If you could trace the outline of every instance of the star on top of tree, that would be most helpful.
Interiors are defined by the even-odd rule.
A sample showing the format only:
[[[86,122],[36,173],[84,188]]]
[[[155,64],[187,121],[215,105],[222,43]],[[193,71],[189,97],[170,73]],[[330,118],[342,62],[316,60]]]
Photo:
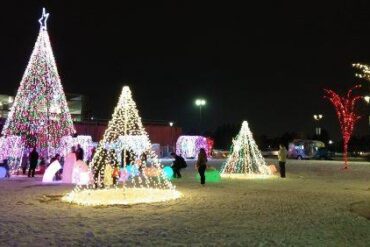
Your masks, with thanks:
[[[49,16],[49,13],[46,13],[46,11],[44,7],[43,10],[41,18],[39,19],[40,27],[43,30],[47,30],[47,20]]]

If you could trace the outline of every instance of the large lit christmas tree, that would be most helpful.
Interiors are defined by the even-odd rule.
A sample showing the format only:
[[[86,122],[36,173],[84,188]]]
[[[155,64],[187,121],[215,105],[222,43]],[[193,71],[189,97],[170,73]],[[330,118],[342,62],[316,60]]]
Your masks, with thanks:
[[[69,136],[75,132],[71,118],[53,54],[47,30],[47,21],[49,14],[43,9],[42,17],[39,19],[40,27],[40,31],[27,67],[22,78],[17,94],[3,129],[2,134],[7,137],[12,136],[21,136],[23,144],[28,147],[35,146],[47,156],[50,150],[55,150],[60,147],[63,137]]]
[[[241,129],[239,133],[233,141],[231,151],[231,153],[226,162],[221,170],[221,177],[240,178],[263,177],[272,174],[270,169],[267,165],[253,137],[253,135],[249,128],[247,121],[243,121]]]
[[[151,143],[147,134],[144,128],[129,87],[124,86],[118,103],[102,139],[99,144],[90,166],[94,176],[95,190],[88,189],[84,190],[77,188],[63,198],[64,201],[87,205],[118,204],[127,204],[158,201],[163,201],[178,198],[180,195],[175,189],[171,182],[167,179],[157,156],[151,149]],[[118,184],[113,188],[108,188],[112,185],[107,183],[113,175],[111,172],[121,166],[121,177],[120,181],[123,182],[122,190]],[[124,160],[120,166],[119,162],[120,160]],[[123,175],[128,173],[127,178]]]

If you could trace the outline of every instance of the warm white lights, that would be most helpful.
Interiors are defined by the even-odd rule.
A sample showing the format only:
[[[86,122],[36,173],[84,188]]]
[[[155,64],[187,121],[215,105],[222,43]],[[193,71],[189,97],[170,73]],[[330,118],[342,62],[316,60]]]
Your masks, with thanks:
[[[142,203],[148,203],[161,202],[176,199],[182,197],[181,193],[175,190],[167,190],[148,188],[113,188],[109,189],[93,190],[89,189],[78,191],[73,191],[66,196],[62,198],[62,201],[87,206],[112,205],[126,205]]]
[[[364,96],[364,100],[368,103],[370,102],[370,96],[366,95],[368,96]]]
[[[247,121],[243,121],[241,129],[238,135],[233,141],[231,153],[221,171],[221,176],[227,178],[268,178],[272,173],[270,169],[267,165],[257,145],[254,140],[253,136],[249,128]]]
[[[94,178],[95,190],[87,189],[82,190],[78,186],[71,192],[64,197],[63,201],[86,205],[99,205],[130,204],[162,201],[176,199],[180,194],[166,177],[159,162],[157,155],[152,151],[151,146],[152,146],[147,133],[144,128],[129,87],[125,86],[122,90],[121,96],[102,139],[99,143],[95,154],[90,165]]]

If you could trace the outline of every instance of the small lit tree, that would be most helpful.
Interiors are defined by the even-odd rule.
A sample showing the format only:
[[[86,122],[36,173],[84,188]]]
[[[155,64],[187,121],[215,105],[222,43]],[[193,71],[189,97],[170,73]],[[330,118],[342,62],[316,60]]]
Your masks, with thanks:
[[[248,125],[248,121],[243,121],[241,129],[239,133],[233,141],[231,151],[231,153],[221,171],[221,176],[238,177],[243,177],[243,175],[271,175],[271,170],[267,165],[255,141]]]
[[[171,200],[181,197],[181,194],[175,188],[166,176],[164,172],[157,156],[151,149],[151,143],[147,134],[144,128],[129,87],[124,86],[117,105],[114,110],[112,117],[102,139],[99,143],[96,151],[90,165],[94,175],[95,188],[100,188],[104,187],[106,189],[82,189],[78,186],[72,191],[61,199],[66,202],[71,202],[83,205],[106,205],[147,203]],[[118,180],[114,180],[118,178],[118,162],[123,154],[124,163]],[[122,183],[122,189],[116,189],[120,187],[119,183]],[[124,159],[128,155],[130,159]]]
[[[344,169],[348,169],[348,143],[353,133],[354,127],[357,122],[361,117],[355,112],[355,108],[356,104],[359,100],[363,98],[362,96],[356,96],[352,94],[354,89],[357,89],[361,87],[361,85],[356,85],[349,90],[345,96],[341,96],[333,91],[328,89],[324,89],[325,93],[324,97],[328,99],[332,103],[335,108],[336,112],[340,125],[343,141],[343,149]]]
[[[103,186],[104,176],[111,176],[111,174],[105,174],[105,169],[107,165],[117,164],[117,157],[113,155],[109,155],[109,150],[115,149],[119,154],[123,150],[123,166],[129,165],[129,163],[136,164],[141,156],[145,155],[148,158],[139,167],[145,171],[149,166],[155,169],[158,169],[158,176],[153,177],[151,176],[147,176],[145,172],[142,173],[142,177],[139,177],[135,180],[133,176],[131,181],[134,187],[142,187],[140,186],[159,188],[163,189],[164,188],[168,189],[173,187],[170,181],[165,177],[160,163],[156,154],[151,149],[151,144],[148,135],[143,126],[135,101],[133,100],[131,91],[128,86],[124,86],[121,93],[118,104],[115,109],[111,119],[105,132],[103,138],[99,143],[97,150],[91,162],[91,167],[94,172],[95,182],[96,186]],[[129,162],[126,164],[126,155],[130,156]]]

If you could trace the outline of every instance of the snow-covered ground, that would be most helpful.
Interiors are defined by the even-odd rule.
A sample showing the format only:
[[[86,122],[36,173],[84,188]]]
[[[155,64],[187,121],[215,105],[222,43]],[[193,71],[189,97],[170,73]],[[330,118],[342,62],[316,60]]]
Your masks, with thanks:
[[[195,178],[195,172],[192,160],[188,162],[189,166],[183,173],[183,178],[174,181],[178,189],[184,196],[179,199],[169,202],[128,206],[86,207],[61,202],[60,197],[72,189],[72,185],[55,184],[43,185],[40,178],[31,178],[23,177],[0,180],[0,246],[160,246],[201,246],[205,245],[218,246],[228,245],[237,246],[370,246],[370,163],[351,163],[351,171],[340,171],[341,163],[333,161],[297,161],[289,160],[287,166],[287,179],[224,180],[220,183],[208,184],[203,188]],[[222,160],[214,160],[209,163],[219,168]]]

